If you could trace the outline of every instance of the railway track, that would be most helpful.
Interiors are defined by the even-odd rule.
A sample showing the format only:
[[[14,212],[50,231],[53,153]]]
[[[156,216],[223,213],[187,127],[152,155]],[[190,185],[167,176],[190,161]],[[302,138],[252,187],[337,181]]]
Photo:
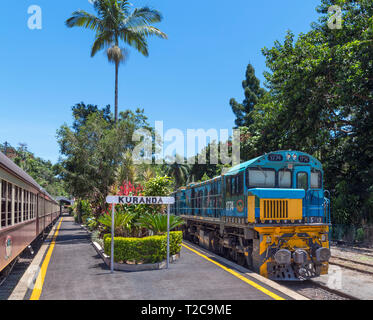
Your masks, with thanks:
[[[346,268],[352,270],[367,274],[373,275],[373,265],[371,264],[358,261],[346,258],[344,258],[337,256],[332,256],[329,262],[331,264]]]

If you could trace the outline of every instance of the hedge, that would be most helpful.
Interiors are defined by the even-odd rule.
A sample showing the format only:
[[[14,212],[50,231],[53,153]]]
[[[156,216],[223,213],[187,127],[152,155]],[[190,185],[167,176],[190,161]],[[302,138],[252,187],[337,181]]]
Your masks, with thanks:
[[[163,235],[158,235],[141,238],[136,238],[114,237],[114,261],[125,263],[129,261],[136,263],[156,263],[165,260],[167,256],[167,234]],[[170,231],[170,256],[180,252],[182,239],[182,231]],[[104,234],[104,250],[107,255],[111,254],[111,234]]]

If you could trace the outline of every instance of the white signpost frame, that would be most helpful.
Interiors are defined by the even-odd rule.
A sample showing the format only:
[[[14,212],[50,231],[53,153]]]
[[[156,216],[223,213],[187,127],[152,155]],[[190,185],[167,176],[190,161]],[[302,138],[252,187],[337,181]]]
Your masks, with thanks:
[[[167,260],[166,267],[168,270],[169,264],[169,255],[170,251],[169,246],[169,229],[170,205],[175,203],[175,199],[172,197],[167,197],[153,196],[149,197],[135,196],[106,196],[106,202],[112,204],[112,216],[111,239],[111,261],[110,265],[112,274],[114,271],[114,224],[115,208],[115,204],[132,204],[136,205],[141,204],[145,204],[162,205],[167,204]]]

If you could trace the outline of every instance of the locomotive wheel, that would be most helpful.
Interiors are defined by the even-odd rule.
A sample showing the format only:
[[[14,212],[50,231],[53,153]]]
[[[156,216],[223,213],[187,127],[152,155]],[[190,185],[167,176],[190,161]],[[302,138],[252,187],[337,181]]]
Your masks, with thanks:
[[[237,256],[237,263],[242,266],[244,266],[246,262],[246,258],[245,258],[244,254],[238,253]]]

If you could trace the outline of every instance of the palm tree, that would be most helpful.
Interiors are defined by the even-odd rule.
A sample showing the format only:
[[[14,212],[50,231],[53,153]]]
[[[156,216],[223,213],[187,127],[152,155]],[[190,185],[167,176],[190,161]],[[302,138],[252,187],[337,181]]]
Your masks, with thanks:
[[[152,231],[155,235],[163,234],[167,232],[167,214],[157,213],[158,214],[145,213],[140,217],[138,221],[138,225],[142,227]],[[169,226],[170,230],[172,230],[184,224],[184,220],[180,217],[175,215],[170,214],[169,217]]]
[[[93,4],[94,8],[98,15],[96,16],[83,10],[79,10],[72,13],[72,15],[65,23],[67,27],[82,27],[92,30],[96,32],[95,40],[92,46],[91,53],[91,57],[104,48],[108,48],[107,55],[109,62],[115,63],[115,123],[118,119],[118,74],[119,66],[125,59],[126,55],[124,49],[119,47],[119,42],[122,41],[126,44],[134,48],[145,56],[148,56],[148,45],[146,39],[149,36],[154,35],[167,40],[167,35],[151,25],[153,23],[160,22],[162,19],[161,13],[147,7],[137,8],[130,12],[130,4],[128,0],[95,0]]]
[[[123,155],[121,164],[118,166],[115,172],[116,184],[120,185],[125,181],[133,183],[137,180],[137,175],[136,167],[133,162],[132,158],[132,154],[128,149]]]
[[[186,182],[188,175],[189,175],[190,167],[179,155],[176,155],[173,163],[169,164],[166,164],[165,173],[169,176],[170,176],[174,177],[176,185],[176,187],[180,187],[184,182]],[[166,155],[166,159],[171,157],[167,156]]]

